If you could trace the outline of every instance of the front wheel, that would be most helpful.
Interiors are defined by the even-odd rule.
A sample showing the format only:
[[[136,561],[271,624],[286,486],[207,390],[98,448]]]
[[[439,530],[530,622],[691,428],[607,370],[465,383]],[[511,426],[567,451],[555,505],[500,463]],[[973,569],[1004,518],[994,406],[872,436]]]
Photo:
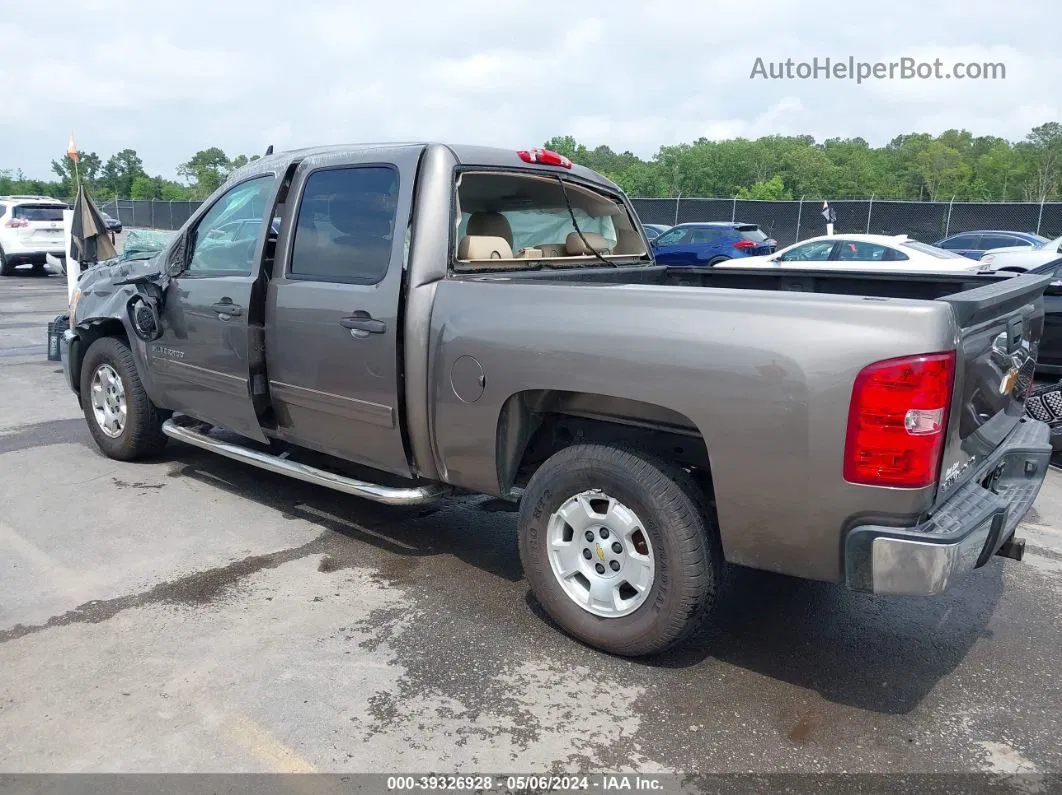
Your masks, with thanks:
[[[111,337],[103,337],[92,343],[86,352],[81,372],[80,390],[82,406],[91,433],[97,445],[104,454],[113,459],[130,461],[159,454],[169,439],[163,434],[161,427],[166,413],[159,410],[150,400],[140,380],[132,353],[123,340]]]
[[[695,481],[683,470],[623,448],[590,444],[573,446],[556,453],[536,471],[522,497],[519,518],[520,555],[532,592],[556,624],[575,637],[604,651],[627,656],[639,656],[663,651],[691,635],[705,620],[713,603],[721,563],[708,514]]]

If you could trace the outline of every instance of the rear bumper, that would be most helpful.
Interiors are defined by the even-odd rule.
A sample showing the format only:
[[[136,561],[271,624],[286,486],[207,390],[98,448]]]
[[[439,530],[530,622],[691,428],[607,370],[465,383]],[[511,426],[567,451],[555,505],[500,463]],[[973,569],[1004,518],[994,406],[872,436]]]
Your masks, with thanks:
[[[1052,451],[1048,425],[1025,417],[980,469],[977,475],[961,487],[924,522],[908,528],[866,524],[853,528],[845,539],[845,569],[847,585],[854,590],[893,595],[933,595],[945,591],[958,576],[984,565],[1014,533],[1016,527],[1034,503],[1047,472]]]

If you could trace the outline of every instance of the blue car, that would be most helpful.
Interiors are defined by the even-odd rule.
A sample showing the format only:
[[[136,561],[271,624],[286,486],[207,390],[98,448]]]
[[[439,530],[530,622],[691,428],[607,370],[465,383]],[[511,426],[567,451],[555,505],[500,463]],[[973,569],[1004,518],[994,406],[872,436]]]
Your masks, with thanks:
[[[952,251],[974,260],[980,260],[984,253],[991,249],[1020,246],[1035,246],[1048,242],[1047,238],[1034,233],[999,230],[976,230],[954,234],[935,243],[936,247]]]
[[[728,260],[774,253],[777,247],[777,241],[767,237],[757,224],[729,222],[706,222],[702,223],[686,223],[678,225],[651,242],[657,263],[670,266],[715,266]]]

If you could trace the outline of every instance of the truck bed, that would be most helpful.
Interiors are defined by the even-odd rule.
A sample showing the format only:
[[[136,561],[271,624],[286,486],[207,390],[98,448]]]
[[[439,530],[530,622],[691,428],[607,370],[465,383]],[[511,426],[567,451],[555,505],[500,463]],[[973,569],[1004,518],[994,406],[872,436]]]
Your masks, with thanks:
[[[751,269],[716,267],[675,267],[551,270],[506,274],[506,279],[541,279],[567,282],[645,284],[707,287],[744,290],[790,291],[919,300],[932,300],[1015,278],[1002,275],[902,273],[819,271],[804,269]]]

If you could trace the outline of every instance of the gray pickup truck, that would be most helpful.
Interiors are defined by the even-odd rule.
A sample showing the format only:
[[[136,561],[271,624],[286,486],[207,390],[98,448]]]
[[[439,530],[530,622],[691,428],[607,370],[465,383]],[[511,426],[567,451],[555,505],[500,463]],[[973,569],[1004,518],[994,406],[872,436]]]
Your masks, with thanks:
[[[622,656],[655,653],[687,637],[710,614],[724,562],[837,583],[876,594],[934,595],[996,554],[1020,559],[1023,544],[1014,531],[1036,497],[1049,463],[1048,427],[1022,415],[1043,327],[1043,278],[923,277],[874,274],[672,269],[656,265],[631,203],[614,183],[553,153],[428,144],[314,148],[269,155],[235,172],[154,259],[97,266],[80,277],[64,342],[64,368],[100,450],[120,461],[157,456],[170,437],[255,466],[371,500],[410,505],[469,490],[518,502],[519,552],[532,593],[561,628],[590,645]]]

